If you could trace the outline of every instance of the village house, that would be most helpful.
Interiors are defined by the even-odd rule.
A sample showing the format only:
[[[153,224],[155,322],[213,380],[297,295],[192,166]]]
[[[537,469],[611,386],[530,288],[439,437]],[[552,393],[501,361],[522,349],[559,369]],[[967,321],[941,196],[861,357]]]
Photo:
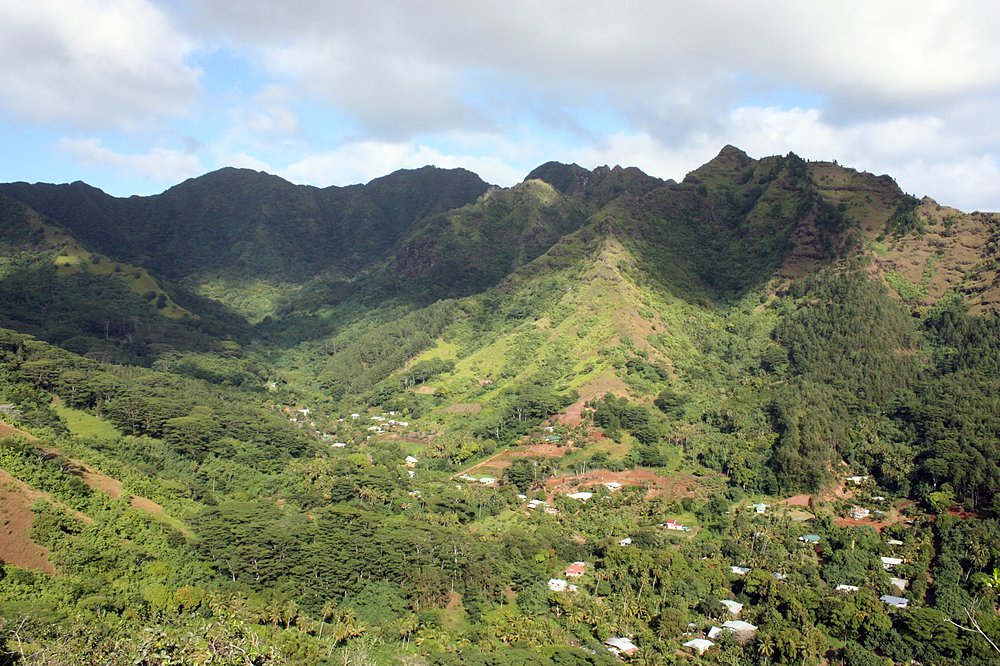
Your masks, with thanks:
[[[618,545],[623,547],[632,545],[632,539],[631,537],[627,537],[622,539],[618,542]]]
[[[580,577],[584,575],[586,567],[586,562],[577,561],[569,565],[564,571],[564,575],[568,577]]]
[[[740,620],[726,621],[721,627],[714,626],[710,628],[707,635],[709,639],[715,639],[724,633],[731,633],[740,642],[744,642],[752,639],[756,632],[758,627],[750,623]]]
[[[856,475],[852,476],[846,477],[845,481],[850,484],[855,486],[860,485],[870,478],[867,476]]]
[[[613,637],[604,641],[604,644],[613,655],[620,656],[632,656],[640,649],[631,642],[628,638],[618,637]]]
[[[418,458],[414,456],[410,455],[405,458],[404,462],[407,467],[411,467],[415,466],[418,462]]]
[[[890,571],[896,566],[901,564],[905,561],[899,558],[889,557],[884,557],[880,557],[883,567],[886,571]]]
[[[908,584],[909,580],[896,577],[890,577],[890,584],[896,588],[900,591],[904,591]]]
[[[614,492],[622,488],[622,484],[616,481],[610,481],[606,483],[605,482],[604,486],[609,492]]]
[[[886,594],[881,596],[879,600],[883,601],[886,605],[898,608],[907,608],[909,600],[905,598]]]
[[[723,599],[719,602],[727,608],[728,612],[735,617],[738,617],[742,611],[745,605],[734,600],[727,599]]]
[[[566,592],[564,591],[574,592],[578,590],[578,586],[570,584],[564,579],[550,578],[547,584],[549,590],[556,592]]]
[[[586,501],[590,499],[594,494],[590,492],[582,491],[580,492],[568,493],[566,496],[570,498],[582,501]]]
[[[630,639],[617,636],[613,636],[604,642],[607,647],[609,652],[617,657],[625,656],[630,657],[640,650]]]
[[[695,638],[684,643],[681,645],[692,649],[700,655],[705,654],[703,653],[716,644],[710,640],[699,638]]]
[[[497,484],[497,479],[489,476],[479,477],[479,483],[483,485],[491,486]]]
[[[739,576],[744,576],[750,572],[751,568],[743,566],[734,565],[730,567],[732,574]]]
[[[770,505],[765,503],[757,503],[752,505],[752,506],[757,514],[765,514]]]
[[[858,592],[860,588],[858,586],[845,584],[840,584],[836,586],[835,590],[841,592]]]
[[[690,528],[680,523],[674,519],[670,519],[665,522],[661,523],[661,527],[665,527],[667,530],[678,531],[689,531]]]
[[[534,510],[540,506],[543,507],[547,505],[545,501],[538,499],[533,499],[528,501],[526,505],[528,509]]]
[[[852,519],[857,520],[862,520],[868,518],[872,512],[868,509],[863,507],[853,506],[849,514]]]
[[[819,544],[821,536],[814,534],[808,534],[799,537],[798,541],[811,545]]]
[[[741,620],[731,620],[733,621],[728,621],[723,624],[723,629],[727,630],[742,638],[750,638],[754,635],[758,628],[758,627],[748,622]]]

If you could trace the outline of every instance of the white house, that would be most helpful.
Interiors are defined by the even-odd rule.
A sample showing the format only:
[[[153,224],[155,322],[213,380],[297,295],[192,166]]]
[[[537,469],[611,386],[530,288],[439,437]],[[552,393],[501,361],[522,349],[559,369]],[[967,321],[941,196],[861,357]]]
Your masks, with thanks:
[[[835,589],[836,591],[845,592],[859,592],[859,587],[857,586],[845,584],[838,584]]]
[[[625,655],[630,656],[638,652],[639,648],[627,638],[619,637],[612,637],[603,642],[609,651],[618,656]]]
[[[723,624],[723,629],[730,631],[735,634],[745,637],[753,636],[758,627],[742,620],[734,620],[732,621],[728,621]]]
[[[683,643],[683,646],[692,649],[700,655],[705,654],[703,653],[716,644],[710,640],[700,638],[696,638]]]
[[[905,598],[891,595],[882,595],[879,599],[889,606],[899,608],[907,608],[909,600]]]
[[[726,607],[730,614],[738,617],[744,607],[744,605],[734,600],[724,599],[719,602]]]
[[[882,563],[885,570],[889,571],[893,569],[893,567],[902,564],[903,560],[899,558],[889,557],[881,557],[880,559]]]
[[[593,497],[593,493],[584,491],[566,494],[566,496],[570,498],[582,501],[586,501]]]
[[[554,592],[566,592],[564,591],[574,592],[578,590],[578,586],[570,584],[564,579],[550,578],[547,584],[548,589]]]
[[[870,509],[856,506],[851,509],[850,513],[850,517],[856,520],[861,520],[865,519],[869,517],[871,513]]]

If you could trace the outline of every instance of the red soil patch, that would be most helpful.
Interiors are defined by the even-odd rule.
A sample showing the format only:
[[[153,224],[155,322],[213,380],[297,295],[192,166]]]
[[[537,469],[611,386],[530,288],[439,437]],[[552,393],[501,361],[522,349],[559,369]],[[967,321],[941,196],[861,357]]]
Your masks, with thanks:
[[[947,512],[948,514],[959,518],[964,520],[967,519],[973,519],[978,517],[976,513],[958,509],[950,508]]]
[[[591,486],[602,485],[609,482],[616,481],[624,485],[647,487],[647,498],[661,497],[674,498],[694,497],[699,496],[698,482],[694,476],[687,474],[674,474],[670,476],[662,476],[651,470],[639,468],[615,473],[608,470],[596,470],[580,475],[571,475],[551,478],[545,483],[551,495],[572,492]]]
[[[793,496],[779,502],[779,504],[787,506],[793,506],[811,508],[813,503],[812,496],[805,494]]]
[[[0,421],[0,438],[6,437],[17,436],[22,437],[29,441],[37,441],[37,437],[10,425],[4,422]]]
[[[532,457],[550,457],[554,458],[566,455],[574,447],[568,446],[561,446],[551,443],[537,443],[504,450],[490,457],[454,474],[451,478],[453,479],[464,474],[478,473],[482,474],[487,472],[491,475],[498,475],[516,459]]]
[[[118,499],[124,492],[122,482],[77,459],[71,458],[65,458],[72,467],[71,472],[80,476],[90,489],[103,492],[113,499]],[[130,506],[135,509],[158,515],[164,512],[163,507],[149,499],[139,496],[130,496]],[[61,455],[57,449],[44,447],[42,450],[54,455]]]
[[[164,513],[163,507],[149,499],[139,496],[131,496],[130,501],[130,506],[135,509],[156,515]]]
[[[89,488],[103,492],[113,499],[119,498],[123,493],[123,486],[122,482],[101,472],[95,468],[80,460],[72,458],[64,458],[71,467],[68,471],[79,476],[86,483]],[[154,514],[161,514],[165,511],[160,505],[146,498],[138,496],[130,496],[130,503],[132,508]],[[0,437],[19,436],[31,441],[37,441],[37,437],[16,428],[4,422],[0,422]],[[61,452],[51,447],[39,447],[43,452],[53,455],[62,456]],[[0,559],[7,559],[3,554],[3,544],[0,544]],[[42,493],[49,502],[57,503],[46,494]],[[77,514],[88,520],[83,514]],[[37,494],[41,491],[31,490]],[[22,483],[12,477],[17,483]],[[7,560],[12,562],[16,564],[15,560]],[[27,527],[30,529],[30,520]]]
[[[55,499],[49,494],[33,487],[0,469],[0,535],[0,560],[26,568],[38,569],[50,573],[56,573],[56,569],[48,559],[49,553],[47,549],[31,540],[30,531],[34,516],[30,507],[38,500],[43,500],[75,516],[84,522],[91,523],[91,518],[69,507]]]
[[[4,472],[0,470],[0,527],[0,560],[25,568],[41,570],[54,575],[56,570],[49,560],[49,550],[31,540],[30,532],[34,517],[30,507],[36,500],[45,498],[46,494],[27,485]]]
[[[568,407],[555,417],[557,422],[568,427],[575,427],[584,423],[583,415],[586,403],[591,401],[600,399],[610,393],[619,396],[628,396],[629,392],[627,387],[619,377],[612,375],[604,375],[595,378],[579,388],[580,399]]]
[[[867,519],[858,520],[848,517],[834,517],[834,524],[839,527],[852,527],[869,526],[875,528],[879,533],[885,528],[902,521],[886,520],[878,521]]]

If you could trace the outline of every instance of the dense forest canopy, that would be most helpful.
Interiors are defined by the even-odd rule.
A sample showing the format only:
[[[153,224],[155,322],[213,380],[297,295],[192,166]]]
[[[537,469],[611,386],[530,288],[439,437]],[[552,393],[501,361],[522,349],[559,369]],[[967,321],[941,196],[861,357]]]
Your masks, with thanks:
[[[223,169],[152,197],[116,199],[85,185],[0,185],[0,643],[0,664],[612,664],[622,660],[645,664],[996,664],[1000,657],[1000,325],[997,268],[998,215],[964,213],[904,194],[891,179],[788,155],[757,160],[730,146],[678,184],[631,169],[545,163],[514,188],[493,188],[470,172],[426,167],[346,188],[310,189],[247,170]]]

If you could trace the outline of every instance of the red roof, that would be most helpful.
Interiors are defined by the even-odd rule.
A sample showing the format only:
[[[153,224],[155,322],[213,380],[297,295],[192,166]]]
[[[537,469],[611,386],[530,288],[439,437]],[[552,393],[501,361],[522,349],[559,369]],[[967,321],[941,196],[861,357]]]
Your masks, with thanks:
[[[586,564],[583,562],[574,562],[565,569],[564,575],[569,576],[582,576],[585,570]]]

